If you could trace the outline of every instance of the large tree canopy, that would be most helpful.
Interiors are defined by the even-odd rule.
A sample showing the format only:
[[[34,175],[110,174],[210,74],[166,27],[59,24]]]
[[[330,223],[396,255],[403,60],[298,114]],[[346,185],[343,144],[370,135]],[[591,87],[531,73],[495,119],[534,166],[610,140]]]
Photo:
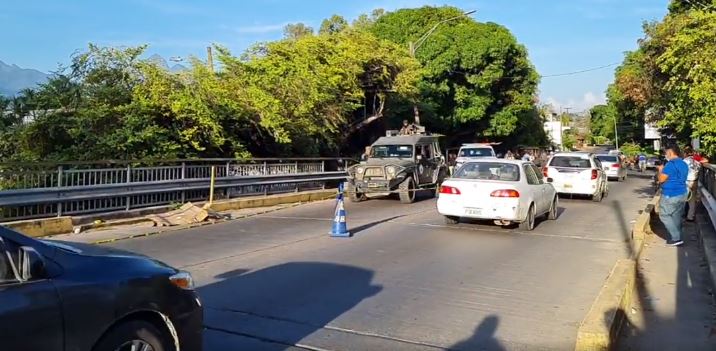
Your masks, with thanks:
[[[381,38],[387,39],[406,47],[411,43],[416,43],[416,58],[424,65],[424,75],[419,84],[421,95],[418,103],[426,124],[430,129],[448,134],[464,132],[482,136],[505,136],[513,134],[520,124],[520,120],[526,118],[533,112],[538,76],[527,57],[527,51],[506,28],[494,23],[479,23],[462,15],[463,11],[453,7],[425,7],[417,9],[403,9],[380,16],[371,31]],[[425,41],[417,42],[433,25],[455,17],[451,21],[441,24]]]

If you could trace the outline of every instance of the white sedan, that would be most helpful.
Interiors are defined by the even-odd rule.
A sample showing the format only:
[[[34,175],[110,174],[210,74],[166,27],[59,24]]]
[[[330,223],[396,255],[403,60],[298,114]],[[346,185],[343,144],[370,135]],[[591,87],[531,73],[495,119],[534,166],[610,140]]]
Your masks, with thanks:
[[[462,218],[494,220],[495,224],[505,226],[518,222],[522,230],[533,230],[535,226],[535,219],[545,214],[549,220],[557,219],[558,199],[554,186],[545,181],[539,169],[532,162],[517,160],[487,159],[467,163],[456,171],[455,175],[442,183],[437,203],[437,211],[444,216],[447,224],[456,224]]]

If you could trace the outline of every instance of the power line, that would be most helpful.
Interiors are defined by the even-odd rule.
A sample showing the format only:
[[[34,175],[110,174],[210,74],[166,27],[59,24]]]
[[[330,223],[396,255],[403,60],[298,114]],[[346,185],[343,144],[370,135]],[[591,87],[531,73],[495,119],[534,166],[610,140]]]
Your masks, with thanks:
[[[567,76],[579,74],[598,70],[610,67],[616,66],[621,64],[621,62],[616,62],[614,63],[613,63],[597,67],[582,70],[557,74],[545,75],[540,76],[540,78],[558,77],[563,76]]]

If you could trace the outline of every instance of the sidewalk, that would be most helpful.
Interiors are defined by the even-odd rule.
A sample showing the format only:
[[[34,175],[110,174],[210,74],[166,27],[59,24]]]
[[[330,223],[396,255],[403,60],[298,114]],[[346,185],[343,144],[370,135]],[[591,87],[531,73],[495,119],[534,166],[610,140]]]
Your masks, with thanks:
[[[97,229],[93,229],[76,234],[72,233],[57,235],[47,238],[53,240],[70,241],[74,242],[98,244],[144,236],[159,234],[163,233],[217,223],[226,220],[209,221],[187,225],[172,226],[164,227],[156,227],[152,222],[146,222],[130,225],[123,225]],[[223,215],[230,215],[231,220],[239,219],[277,211],[283,209],[299,205],[302,203],[295,203],[293,204],[284,204],[267,207],[251,208],[218,212]]]
[[[684,222],[684,246],[677,248],[665,246],[666,229],[655,215],[651,222],[652,229],[656,235],[649,235],[642,255],[638,263],[636,291],[631,310],[626,312],[627,318],[623,326],[617,349],[623,351],[654,350],[674,350],[685,351],[716,350],[716,309],[711,291],[712,284],[699,235],[715,235],[711,226],[700,226],[696,223]],[[708,228],[710,232],[700,233],[699,227]],[[708,221],[707,217],[699,214],[699,221]]]

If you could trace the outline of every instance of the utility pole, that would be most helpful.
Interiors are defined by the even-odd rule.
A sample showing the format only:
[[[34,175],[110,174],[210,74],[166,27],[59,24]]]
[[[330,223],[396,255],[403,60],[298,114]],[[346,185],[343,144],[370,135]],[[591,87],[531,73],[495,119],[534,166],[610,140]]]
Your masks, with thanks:
[[[618,134],[617,121],[617,117],[615,114],[614,118],[614,122],[615,140],[615,144],[616,150],[619,150],[619,143]]]
[[[559,118],[560,126],[560,145],[564,150],[564,143],[563,124],[563,119],[564,115],[562,111],[563,107],[560,107],[560,114]],[[569,114],[569,110],[573,109],[570,107],[564,107],[564,110],[568,111],[565,113]]]
[[[464,13],[458,16],[452,17],[441,21],[437,23],[417,40],[414,42],[410,41],[408,44],[409,53],[411,58],[415,59],[416,55],[416,51],[437,29],[441,24],[464,17],[468,16],[476,12],[476,10],[472,10]],[[420,124],[420,118],[419,109],[416,102],[413,106],[415,124],[419,126]]]
[[[212,52],[212,48],[213,47],[209,46],[207,48],[207,58],[208,66],[211,72],[214,73],[213,57]]]

